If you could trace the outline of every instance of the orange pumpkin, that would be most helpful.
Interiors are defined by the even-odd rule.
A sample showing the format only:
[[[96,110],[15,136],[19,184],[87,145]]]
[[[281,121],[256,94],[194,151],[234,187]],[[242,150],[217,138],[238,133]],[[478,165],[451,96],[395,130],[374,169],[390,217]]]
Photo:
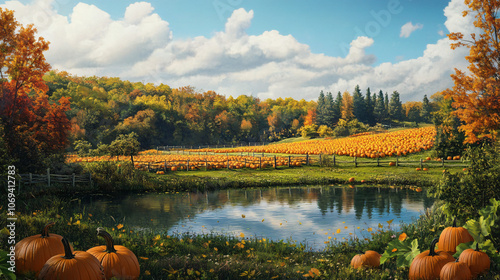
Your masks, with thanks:
[[[28,237],[23,239],[16,244],[15,249],[16,261],[15,259],[16,267],[16,271],[19,273],[25,273],[31,271],[35,272],[38,274],[48,259],[55,255],[64,253],[64,248],[61,242],[62,236],[55,234],[49,234],[49,228],[55,224],[54,222],[50,222],[44,226],[41,234]]]
[[[439,240],[436,237],[432,242],[429,250],[423,252],[416,256],[413,260],[410,266],[409,275],[409,280],[432,280],[439,279],[441,269],[446,263],[456,260],[448,252],[444,251],[435,251],[435,246]]]
[[[350,177],[348,181],[351,183],[355,182],[355,178],[354,177]]]
[[[138,260],[134,253],[124,246],[119,245],[115,245],[111,235],[102,228],[97,228],[97,235],[103,237],[106,242],[106,246],[96,246],[86,251],[96,257],[104,269],[106,279],[110,279],[114,277],[121,279],[133,280],[138,278],[140,274],[140,269]]]
[[[354,268],[372,267],[376,267],[380,266],[380,260],[381,256],[378,252],[370,250],[369,250],[364,253],[365,254],[362,253],[355,255],[351,261],[351,266]]]
[[[462,252],[460,256],[460,262],[467,264],[470,270],[473,277],[477,277],[480,274],[490,269],[490,260],[489,256],[485,253],[480,251],[476,242],[476,249],[467,249]]]
[[[103,268],[95,257],[84,251],[75,251],[73,252],[67,239],[63,238],[61,242],[64,248],[64,254],[55,255],[48,260],[40,271],[38,280],[85,280],[90,279],[101,280],[105,280]]]
[[[454,262],[450,262],[444,265],[441,270],[440,273],[440,280],[471,280],[472,278],[471,272],[467,264],[461,262],[460,263],[458,259]]]
[[[452,227],[448,227],[443,230],[439,238],[439,249],[449,252],[451,254],[456,254],[456,246],[462,243],[466,243],[474,240],[473,238],[465,228],[456,226],[456,219],[454,219]]]

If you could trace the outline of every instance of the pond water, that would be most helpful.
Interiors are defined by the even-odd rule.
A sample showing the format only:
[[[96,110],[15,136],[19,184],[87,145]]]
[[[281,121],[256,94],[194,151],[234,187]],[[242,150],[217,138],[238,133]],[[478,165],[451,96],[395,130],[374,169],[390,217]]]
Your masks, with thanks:
[[[426,196],[425,192],[419,192],[406,188],[387,188],[374,187],[352,188],[345,186],[306,186],[302,187],[250,189],[242,190],[225,190],[191,193],[134,194],[118,198],[93,200],[86,203],[86,209],[91,209],[93,216],[100,219],[106,225],[112,227],[120,223],[135,231],[143,230],[158,233],[174,234],[179,233],[212,233],[238,236],[242,233],[247,237],[265,238],[275,240],[296,241],[305,245],[312,250],[320,250],[326,246],[326,242],[340,241],[353,237],[368,238],[380,228],[397,228],[401,221],[410,222],[421,214],[424,209],[432,206],[434,201]]]

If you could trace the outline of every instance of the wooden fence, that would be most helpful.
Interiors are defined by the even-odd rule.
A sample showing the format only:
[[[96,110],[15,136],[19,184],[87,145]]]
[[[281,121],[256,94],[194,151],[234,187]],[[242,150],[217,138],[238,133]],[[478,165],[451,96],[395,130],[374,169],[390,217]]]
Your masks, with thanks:
[[[418,160],[401,160],[397,157],[393,160],[377,158],[376,159],[355,157],[351,160],[338,160],[335,155],[311,155],[267,156],[263,153],[256,154],[252,152],[252,156],[248,153],[248,159],[242,152],[240,156],[234,156],[226,154],[227,158],[219,161],[208,160],[208,158],[193,160],[153,161],[155,162],[139,161],[135,162],[137,168],[150,171],[184,170],[188,171],[192,170],[231,169],[236,169],[245,168],[260,169],[269,167],[273,168],[284,167],[293,167],[305,165],[308,166],[312,165],[321,166],[352,166],[356,167],[361,166],[392,166],[399,167],[401,166],[422,168],[439,167],[445,168],[448,167],[468,167],[468,162],[461,160],[426,160],[422,159]],[[208,153],[185,152],[179,151],[179,153],[193,155],[198,155],[202,157]]]
[[[82,175],[78,175],[74,173],[71,175],[67,175],[51,174],[48,168],[46,174],[34,174],[30,173],[26,174],[20,174],[19,186],[24,185],[31,185],[29,186],[40,184],[47,185],[45,186],[50,187],[56,184],[63,184],[70,185],[74,188],[78,184],[84,183],[85,184],[89,184],[90,187],[92,187],[92,177],[90,173]]]

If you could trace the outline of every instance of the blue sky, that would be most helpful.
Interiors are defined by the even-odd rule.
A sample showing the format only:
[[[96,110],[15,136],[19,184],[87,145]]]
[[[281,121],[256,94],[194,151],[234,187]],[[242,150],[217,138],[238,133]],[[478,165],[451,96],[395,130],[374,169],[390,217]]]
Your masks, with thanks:
[[[465,7],[462,0],[320,0],[316,1],[296,0],[194,0],[190,1],[170,0],[131,1],[115,0],[102,1],[88,0],[34,0],[30,1],[0,1],[0,6],[14,10],[17,18],[24,24],[33,23],[39,28],[39,34],[51,42],[51,48],[46,56],[53,68],[81,75],[117,76],[127,80],[169,84],[173,87],[191,85],[200,90],[214,90],[221,94],[236,96],[244,94],[266,98],[289,97],[308,100],[317,98],[320,90],[336,92],[351,91],[357,83],[361,88],[391,92],[398,89],[404,101],[421,100],[424,94],[431,95],[452,85],[450,75],[454,67],[464,68],[465,50],[451,51],[445,35],[451,31],[468,31],[472,21],[461,17],[461,12]]]

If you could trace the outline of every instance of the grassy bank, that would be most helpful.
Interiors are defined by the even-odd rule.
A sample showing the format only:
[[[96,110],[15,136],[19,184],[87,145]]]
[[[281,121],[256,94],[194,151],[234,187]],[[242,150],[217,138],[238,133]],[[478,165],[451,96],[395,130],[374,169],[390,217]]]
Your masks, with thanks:
[[[183,171],[169,172],[163,175],[158,175],[153,172],[149,172],[134,170],[122,171],[123,165],[119,168],[117,163],[110,162],[108,163],[96,163],[88,164],[87,168],[92,172],[99,190],[107,193],[117,191],[132,191],[136,192],[149,191],[157,192],[174,191],[200,191],[218,189],[280,186],[346,184],[352,176],[355,180],[352,184],[363,185],[362,180],[367,184],[404,185],[430,186],[441,178],[443,169],[439,167],[431,168],[427,171],[418,171],[413,167],[384,167],[366,166],[330,167],[306,166],[290,168],[282,167],[275,169],[270,168],[259,170],[248,169]],[[462,172],[462,168],[456,167],[446,169],[451,172]]]

